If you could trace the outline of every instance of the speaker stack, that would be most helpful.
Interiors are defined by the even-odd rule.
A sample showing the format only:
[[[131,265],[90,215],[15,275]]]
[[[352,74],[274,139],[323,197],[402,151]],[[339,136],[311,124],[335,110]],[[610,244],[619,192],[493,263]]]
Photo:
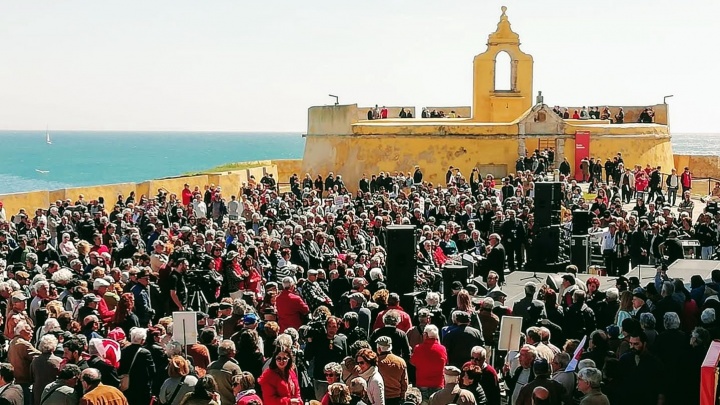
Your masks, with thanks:
[[[533,248],[533,254],[526,267],[530,271],[555,273],[563,270],[569,263],[568,256],[565,251],[564,242],[564,231],[561,227],[562,183],[558,182],[535,182],[534,216],[537,232]]]
[[[387,271],[385,283],[390,292],[398,293],[402,298],[406,294],[414,292],[414,288],[416,280],[416,269],[417,265],[415,257],[416,242],[415,233],[415,226],[411,225],[391,225],[387,227]]]
[[[591,215],[589,211],[574,210],[572,214],[572,228],[571,251],[571,262],[583,272],[588,267],[590,260],[590,241],[588,233],[591,223]]]
[[[561,217],[561,210],[562,194],[560,182],[541,182],[535,184],[535,206],[534,213],[535,225],[541,227],[545,227],[553,225],[560,225]]]

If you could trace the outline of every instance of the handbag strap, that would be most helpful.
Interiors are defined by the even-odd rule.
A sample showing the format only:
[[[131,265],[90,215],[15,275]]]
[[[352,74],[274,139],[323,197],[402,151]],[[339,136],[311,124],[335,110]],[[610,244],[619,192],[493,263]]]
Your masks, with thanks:
[[[134,365],[135,361],[136,360],[139,353],[139,352],[144,349],[141,347],[139,347],[134,356],[130,366],[127,372],[127,374],[131,374],[130,373]]]
[[[186,377],[187,376],[183,376],[168,401],[167,404],[172,404],[174,400],[178,394],[180,389],[183,384]]]

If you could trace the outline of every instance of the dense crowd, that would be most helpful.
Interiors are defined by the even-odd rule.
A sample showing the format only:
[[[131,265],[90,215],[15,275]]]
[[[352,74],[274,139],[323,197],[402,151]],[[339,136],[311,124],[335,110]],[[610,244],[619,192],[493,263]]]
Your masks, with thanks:
[[[162,189],[154,196],[135,196],[57,201],[52,206],[0,217],[0,312],[3,316],[0,361],[0,403],[17,404],[176,404],[419,404],[608,404],[698,403],[699,365],[712,339],[720,337],[719,309],[720,271],[709,281],[694,276],[690,286],[666,276],[667,266],[684,255],[678,238],[684,235],[701,240],[703,257],[710,258],[720,231],[718,214],[702,213],[694,224],[692,205],[675,213],[658,190],[629,211],[623,207],[627,170],[592,178],[597,198],[586,202],[583,188],[562,169],[562,226],[570,229],[575,209],[592,213],[591,234],[599,234],[607,272],[619,276],[616,287],[601,291],[596,277],[583,282],[577,275],[586,271],[570,265],[560,285],[526,283],[524,299],[506,304],[505,273],[523,269],[538,252],[538,228],[534,225],[535,187],[554,166],[554,151],[537,151],[517,160],[516,173],[499,180],[472,169],[469,178],[451,165],[442,184],[429,183],[418,166],[412,172],[363,176],[354,195],[348,192],[341,175],[290,177],[290,192],[283,192],[271,174],[229,192],[213,185],[186,186],[178,194]],[[416,290],[421,298],[414,311],[403,309],[399,292],[387,290],[387,226],[394,224],[414,225],[418,231]],[[441,293],[443,268],[464,253],[476,257],[475,282],[453,282],[446,297]],[[497,350],[500,319],[509,315],[522,317],[522,346],[507,353]],[[657,263],[657,279],[643,287],[637,279],[622,277],[634,264]],[[197,342],[187,342],[186,326],[173,325],[173,312],[195,311]],[[580,363],[571,362],[578,346],[584,343]],[[669,184],[685,187],[680,177]]]

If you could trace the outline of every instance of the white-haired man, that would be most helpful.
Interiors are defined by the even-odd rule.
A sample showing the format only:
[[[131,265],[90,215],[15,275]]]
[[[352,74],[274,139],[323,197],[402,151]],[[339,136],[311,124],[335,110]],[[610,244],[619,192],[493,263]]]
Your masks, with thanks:
[[[486,395],[488,405],[499,405],[501,400],[499,380],[496,370],[487,361],[487,350],[482,346],[474,346],[471,351],[471,361],[467,363],[463,368],[469,364],[479,366],[482,371],[480,378],[480,383]]]
[[[577,381],[577,389],[584,394],[579,405],[609,405],[610,403],[608,397],[601,392],[601,385],[603,377],[602,372],[596,368],[589,367],[582,370],[578,373]]]
[[[47,304],[51,298],[50,295],[50,285],[48,281],[44,280],[39,280],[41,281],[36,282],[34,286],[36,296],[32,300],[29,307],[29,315],[33,322],[37,324],[37,319],[36,314],[39,309]]]
[[[33,380],[33,404],[41,404],[41,395],[44,388],[55,380],[60,370],[62,359],[54,354],[58,344],[57,338],[51,334],[46,334],[39,339],[38,348],[41,354],[33,359],[30,366],[31,376]]]
[[[504,381],[506,382],[509,391],[512,392],[512,397],[511,404],[515,404],[521,389],[536,378],[532,368],[533,363],[537,357],[537,353],[535,347],[527,344],[520,349],[519,356],[519,362],[520,364],[511,375],[510,365],[506,363],[503,368]]]
[[[129,375],[129,388],[124,392],[130,404],[140,404],[149,403],[151,395],[151,387],[156,371],[154,361],[150,352],[143,347],[147,334],[147,329],[143,328],[132,328],[130,331],[130,345],[121,350],[121,355],[120,366],[118,370],[119,375]]]
[[[30,387],[33,381],[31,369],[31,362],[41,353],[30,343],[33,333],[33,329],[26,321],[20,321],[14,327],[14,337],[9,344],[8,357],[8,362],[14,367],[14,373],[15,383],[21,386],[26,397],[31,399]]]
[[[414,346],[410,362],[416,369],[416,385],[422,393],[423,400],[427,400],[432,394],[441,389],[443,382],[441,375],[448,358],[446,348],[439,343],[439,329],[434,325],[428,325],[424,328],[423,335],[423,343]]]

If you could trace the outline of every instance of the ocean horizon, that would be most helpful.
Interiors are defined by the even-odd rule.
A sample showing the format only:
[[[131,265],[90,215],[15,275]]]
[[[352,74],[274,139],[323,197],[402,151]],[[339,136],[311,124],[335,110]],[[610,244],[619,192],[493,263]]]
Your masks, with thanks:
[[[140,182],[152,179],[177,176],[192,172],[198,172],[227,163],[246,161],[274,159],[302,159],[305,142],[301,132],[248,132],[114,131],[50,131],[52,145],[46,143],[45,130],[37,131],[0,131],[0,144],[5,152],[0,167],[0,194],[129,182]],[[679,133],[672,136],[673,153],[701,155],[720,155],[720,133]]]

